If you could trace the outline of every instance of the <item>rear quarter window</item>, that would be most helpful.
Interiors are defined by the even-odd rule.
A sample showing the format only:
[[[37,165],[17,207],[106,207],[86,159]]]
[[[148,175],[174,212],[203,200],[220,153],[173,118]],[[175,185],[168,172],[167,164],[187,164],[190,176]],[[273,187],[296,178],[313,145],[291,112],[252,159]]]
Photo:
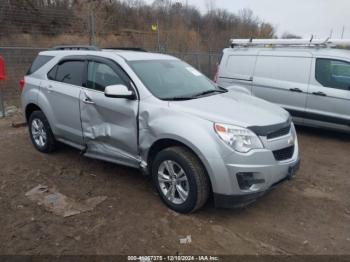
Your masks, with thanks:
[[[56,80],[56,76],[58,65],[55,66],[55,67],[51,69],[47,75],[48,79],[52,80]]]
[[[43,66],[52,59],[55,58],[52,56],[40,55],[35,58],[37,59],[35,59],[27,72],[27,75],[29,75],[35,72]]]

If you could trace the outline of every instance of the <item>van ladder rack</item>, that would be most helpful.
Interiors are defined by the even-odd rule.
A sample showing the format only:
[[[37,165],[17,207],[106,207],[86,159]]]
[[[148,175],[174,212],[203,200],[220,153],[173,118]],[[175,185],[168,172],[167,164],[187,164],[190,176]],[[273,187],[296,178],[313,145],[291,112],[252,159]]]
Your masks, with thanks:
[[[251,46],[310,46],[321,47],[344,46],[350,46],[350,39],[332,39],[328,38],[324,39],[314,39],[312,36],[311,39],[230,39],[232,49],[233,47],[240,46],[248,47]]]

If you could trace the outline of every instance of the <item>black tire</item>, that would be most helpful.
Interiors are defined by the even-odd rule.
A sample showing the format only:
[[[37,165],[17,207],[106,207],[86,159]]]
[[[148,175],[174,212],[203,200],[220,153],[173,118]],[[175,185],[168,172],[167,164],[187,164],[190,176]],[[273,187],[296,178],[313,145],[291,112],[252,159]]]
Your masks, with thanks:
[[[205,169],[197,157],[189,150],[184,147],[177,147],[166,148],[157,154],[152,164],[152,175],[153,181],[162,200],[168,207],[177,212],[182,213],[190,213],[195,211],[202,207],[207,202],[210,192],[210,183]],[[186,175],[189,187],[187,199],[182,204],[176,204],[170,201],[162,191],[160,185],[158,178],[158,170],[163,162],[169,160],[175,162],[182,168]]]
[[[43,153],[49,153],[54,151],[56,147],[56,142],[53,134],[47,119],[42,111],[34,111],[30,116],[29,118],[28,125],[30,137],[33,144],[35,148],[39,151]],[[43,130],[45,131],[46,135],[46,141],[43,146],[38,145],[38,144],[35,140],[32,131],[32,125],[34,120],[40,120],[43,124]]]

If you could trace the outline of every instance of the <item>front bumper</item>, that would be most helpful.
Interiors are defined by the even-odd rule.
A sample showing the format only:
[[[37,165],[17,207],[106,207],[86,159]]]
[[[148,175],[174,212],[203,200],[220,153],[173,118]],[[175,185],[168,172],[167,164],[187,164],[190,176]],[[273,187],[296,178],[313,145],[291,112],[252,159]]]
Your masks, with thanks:
[[[300,166],[300,158],[296,161],[287,168],[287,172],[281,179],[277,181],[267,188],[263,189],[265,190],[250,193],[237,195],[229,195],[214,193],[214,200],[216,208],[241,208],[253,203],[259,198],[266,194],[278,185],[285,181],[290,179],[295,176]]]

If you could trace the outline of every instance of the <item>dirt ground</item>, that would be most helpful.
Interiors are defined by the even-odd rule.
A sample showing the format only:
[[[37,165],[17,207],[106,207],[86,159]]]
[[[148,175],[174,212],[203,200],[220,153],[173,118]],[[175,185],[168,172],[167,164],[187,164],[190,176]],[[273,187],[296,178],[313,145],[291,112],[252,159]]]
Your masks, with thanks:
[[[82,157],[77,150],[62,145],[58,151],[50,155],[45,155],[36,151],[29,140],[27,128],[11,128],[11,121],[21,119],[18,116],[0,120],[0,254],[134,254],[142,255],[153,254],[233,254],[350,254],[350,163],[349,159],[350,145],[350,136],[337,133],[306,128],[298,128],[302,162],[300,171],[294,179],[281,185],[246,210],[219,210],[214,208],[212,201],[197,213],[189,215],[180,215],[171,211],[164,206],[152,188],[151,181],[136,170]],[[107,196],[106,200],[96,207],[93,211],[66,218],[52,214],[26,197],[25,193],[39,184],[57,188],[61,193],[78,201],[97,196]],[[180,244],[180,239],[190,235],[192,242],[188,244]]]

